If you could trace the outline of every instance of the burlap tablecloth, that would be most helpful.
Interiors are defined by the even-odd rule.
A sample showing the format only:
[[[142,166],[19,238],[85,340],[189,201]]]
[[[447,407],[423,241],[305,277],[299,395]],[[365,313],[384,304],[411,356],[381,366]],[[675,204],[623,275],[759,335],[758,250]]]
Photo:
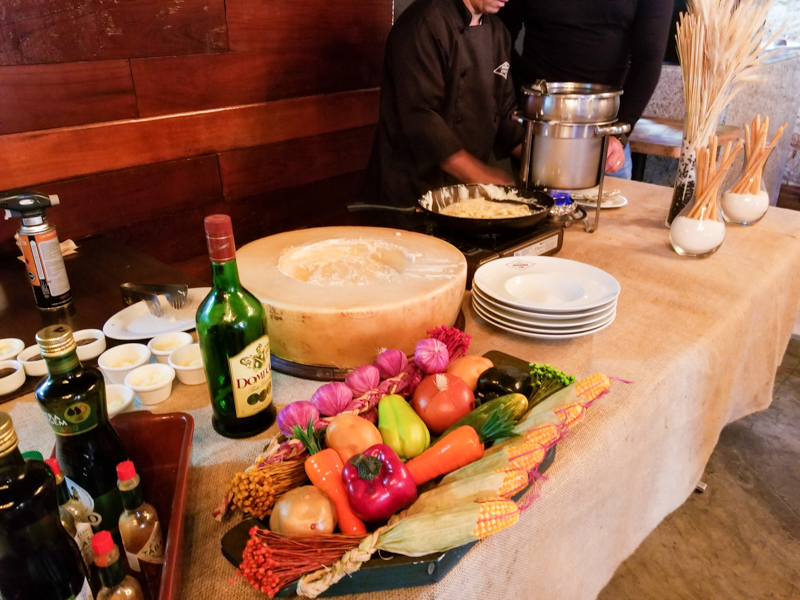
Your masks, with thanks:
[[[707,260],[683,259],[671,249],[664,223],[672,189],[614,179],[607,184],[621,189],[630,202],[625,208],[603,211],[599,231],[588,235],[578,224],[567,231],[560,256],[600,267],[613,275],[622,286],[615,323],[600,333],[572,340],[540,341],[501,332],[485,323],[471,310],[469,293],[464,300],[467,330],[473,337],[472,354],[497,349],[528,360],[549,363],[581,377],[600,371],[634,383],[613,382],[612,392],[593,405],[583,423],[558,445],[556,461],[537,488],[539,496],[515,526],[478,544],[439,584],[357,596],[381,599],[590,599],[596,596],[620,564],[666,515],[682,504],[694,488],[725,424],[770,405],[775,371],[786,348],[800,304],[800,213],[772,208],[761,223],[747,228],[729,226],[722,248]],[[238,580],[230,582],[235,570],[220,554],[220,538],[234,523],[217,524],[210,515],[229,477],[258,454],[268,436],[233,442],[212,432],[206,387],[176,386],[172,397],[153,412],[186,411],[195,419],[185,544],[183,598],[187,600],[248,599],[263,597]],[[49,452],[55,439],[31,395],[2,406],[14,419],[23,448]],[[320,384],[275,374],[275,398],[279,404],[308,398]]]

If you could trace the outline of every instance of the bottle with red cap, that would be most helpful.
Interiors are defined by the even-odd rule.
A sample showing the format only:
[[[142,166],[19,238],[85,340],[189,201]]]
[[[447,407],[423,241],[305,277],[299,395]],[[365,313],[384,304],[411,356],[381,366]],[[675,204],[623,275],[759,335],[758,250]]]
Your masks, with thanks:
[[[139,476],[132,461],[128,460],[117,465],[118,484],[122,497],[124,509],[119,519],[119,529],[128,564],[133,571],[139,574],[151,598],[157,598],[164,555],[163,533],[156,509],[144,500]]]
[[[141,587],[134,578],[127,574],[119,560],[120,555],[119,551],[109,531],[104,530],[99,532],[92,538],[92,543],[96,566],[99,572],[102,587],[97,596],[97,600],[146,600]]]
[[[91,567],[93,560],[91,541],[93,533],[86,507],[78,500],[71,496],[67,482],[55,457],[44,460],[55,474],[57,497],[60,508],[60,514],[66,514],[73,527],[67,530],[74,538],[80,549],[87,567]],[[64,519],[62,516],[62,524]]]
[[[204,363],[213,412],[212,425],[217,432],[227,437],[237,438],[253,436],[265,430],[275,421],[276,411],[272,401],[272,384],[269,340],[266,330],[265,312],[261,302],[240,284],[237,266],[231,220],[228,215],[211,215],[205,218],[205,228],[212,272],[212,290],[197,309],[196,326]]]

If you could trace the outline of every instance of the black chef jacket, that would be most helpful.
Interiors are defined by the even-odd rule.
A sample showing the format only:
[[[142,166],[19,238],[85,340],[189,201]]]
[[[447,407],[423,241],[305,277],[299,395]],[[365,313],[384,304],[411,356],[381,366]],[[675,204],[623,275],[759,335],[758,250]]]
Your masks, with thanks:
[[[414,205],[426,191],[458,182],[440,169],[439,164],[463,148],[483,162],[488,161],[493,150],[498,158],[504,158],[522,139],[523,127],[509,119],[516,106],[513,86],[509,71],[511,39],[504,25],[494,15],[483,15],[481,25],[470,27],[471,15],[461,0],[416,0],[399,17],[388,36],[381,85],[380,116],[368,171],[368,201],[401,206]]]

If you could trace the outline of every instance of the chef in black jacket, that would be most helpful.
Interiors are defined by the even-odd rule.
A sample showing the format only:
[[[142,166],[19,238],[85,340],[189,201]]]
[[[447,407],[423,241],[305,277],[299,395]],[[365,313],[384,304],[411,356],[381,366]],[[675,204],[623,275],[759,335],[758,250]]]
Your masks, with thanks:
[[[397,19],[387,40],[381,86],[380,115],[368,170],[369,200],[397,206],[413,206],[426,191],[455,183],[485,183],[514,184],[512,173],[486,164],[493,150],[498,160],[519,149],[523,134],[522,127],[510,118],[516,104],[510,69],[511,40],[507,30],[495,15],[506,0],[416,0]]]
[[[522,54],[513,56],[512,73],[516,86],[529,85],[539,78],[554,82],[568,82],[600,83],[622,88],[618,120],[634,127],[648,102],[659,80],[673,9],[673,0],[509,0],[498,16],[509,29],[512,39],[516,39],[523,25],[525,29]],[[621,136],[621,140],[611,137],[606,173],[617,172],[625,162],[622,153],[628,136]]]

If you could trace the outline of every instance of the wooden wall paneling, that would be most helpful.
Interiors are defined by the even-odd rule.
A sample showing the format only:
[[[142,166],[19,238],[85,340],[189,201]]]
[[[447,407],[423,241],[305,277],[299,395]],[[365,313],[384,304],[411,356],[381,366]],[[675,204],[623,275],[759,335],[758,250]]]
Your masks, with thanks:
[[[127,60],[113,60],[46,65],[0,67],[0,134],[14,133],[106,121],[134,118],[138,116],[130,66]]]
[[[130,60],[136,89],[139,113],[142,117],[181,112],[185,112],[269,101],[292,97],[314,95],[379,86],[384,45],[383,41],[358,43],[347,56],[328,56],[322,61],[317,49],[301,46],[293,48],[291,52],[253,52],[139,59]]]
[[[227,30],[225,18],[225,0],[127,0],[122,2],[103,0],[83,0],[79,2],[66,2],[62,0],[3,0],[0,10],[0,65],[13,65],[86,61],[122,58],[224,52],[228,50]]]
[[[217,157],[215,155],[160,164],[35,186],[38,191],[59,196],[60,204],[48,210],[48,219],[57,226],[60,240],[77,239],[96,233],[102,233],[148,221],[156,221],[171,225],[174,229],[172,237],[179,240],[185,233],[181,225],[182,212],[196,208],[201,209],[210,204],[222,202],[222,194]],[[15,251],[11,238],[18,228],[18,219],[13,219],[0,224],[0,248],[6,253]]]
[[[373,89],[293,99],[200,112],[50,130],[40,132],[0,135],[0,161],[5,166],[0,173],[0,189],[10,189],[80,176],[191,157],[371,125],[377,122],[379,90]]]
[[[227,0],[226,4],[230,49],[238,52],[262,50],[288,55],[301,47],[314,50],[323,64],[327,63],[331,56],[346,57],[352,48],[357,48],[366,41],[385,42],[392,23],[393,0],[341,0],[333,4],[328,0],[296,0],[289,2],[282,0]]]
[[[228,202],[276,190],[366,169],[376,127],[370,126],[300,139],[295,139],[259,147],[237,150],[221,154],[219,158],[224,198]]]

